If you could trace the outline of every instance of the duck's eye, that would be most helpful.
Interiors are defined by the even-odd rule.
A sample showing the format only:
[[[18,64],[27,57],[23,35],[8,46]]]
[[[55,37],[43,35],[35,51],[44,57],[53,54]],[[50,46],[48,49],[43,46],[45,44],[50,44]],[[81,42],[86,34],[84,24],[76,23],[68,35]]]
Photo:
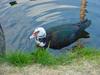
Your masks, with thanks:
[[[38,32],[34,32],[37,34],[41,31],[36,31]]]
[[[33,32],[33,35],[36,35],[40,32],[38,30],[37,32]]]

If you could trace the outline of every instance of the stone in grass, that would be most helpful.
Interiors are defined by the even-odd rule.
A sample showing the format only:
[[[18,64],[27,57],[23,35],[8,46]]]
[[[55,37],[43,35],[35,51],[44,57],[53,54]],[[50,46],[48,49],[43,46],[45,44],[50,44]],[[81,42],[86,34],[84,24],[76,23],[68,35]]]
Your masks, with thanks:
[[[13,6],[17,4],[17,2],[15,1],[13,1],[9,3],[12,7]]]

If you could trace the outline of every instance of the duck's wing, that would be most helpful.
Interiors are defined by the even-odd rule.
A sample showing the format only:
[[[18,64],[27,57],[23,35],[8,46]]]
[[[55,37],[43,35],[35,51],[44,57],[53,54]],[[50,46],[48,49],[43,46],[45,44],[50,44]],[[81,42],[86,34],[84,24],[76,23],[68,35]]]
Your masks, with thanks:
[[[68,29],[66,30],[61,30],[53,32],[48,36],[46,37],[50,37],[48,39],[48,45],[50,45],[50,48],[59,49],[60,49],[71,44],[81,38],[89,38],[89,33],[88,33],[85,31],[80,31],[79,33],[79,30],[73,30],[75,29],[71,30],[73,29]]]
[[[47,32],[51,32],[52,34],[53,31],[57,31],[61,30],[65,29],[63,30],[67,29],[71,29],[77,31],[75,30],[80,30],[84,31],[86,28],[90,26],[91,22],[91,21],[87,19],[83,21],[78,23],[72,24],[65,24],[53,27],[47,29]]]
[[[51,48],[56,49],[60,49],[74,42],[75,38],[75,35],[77,34],[73,33],[74,31],[72,30],[66,29],[68,30],[63,30],[55,31],[50,34],[47,35],[47,46],[49,46]],[[75,32],[76,32],[77,31],[75,31]]]
[[[67,24],[65,25],[61,25],[53,27],[46,29],[47,33],[51,33],[60,31],[65,30],[67,30],[67,33],[70,29],[71,31],[75,30],[75,31],[79,30],[79,26],[74,24]]]
[[[75,26],[70,26],[68,27],[64,27],[58,28],[60,27],[50,29],[49,31],[48,29],[47,37],[47,41],[49,41],[52,45],[56,44],[54,45],[58,45],[61,46],[59,45],[69,44],[70,42],[74,42],[72,41],[76,39],[75,37],[77,33],[78,35],[79,28]]]

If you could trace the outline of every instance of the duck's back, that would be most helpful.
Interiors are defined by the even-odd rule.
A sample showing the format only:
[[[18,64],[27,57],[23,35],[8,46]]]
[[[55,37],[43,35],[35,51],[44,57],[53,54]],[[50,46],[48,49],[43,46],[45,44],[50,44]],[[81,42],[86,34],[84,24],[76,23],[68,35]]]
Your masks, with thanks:
[[[50,46],[54,48],[61,48],[67,45],[68,45],[73,42],[74,39],[75,41],[76,37],[75,37],[77,33],[78,35],[79,28],[75,26],[67,26],[59,27],[61,26],[54,28],[53,28],[49,31],[48,29],[47,34],[47,43],[50,43]]]
[[[50,43],[50,46],[53,48],[58,48],[56,49],[62,48],[72,43],[78,39],[79,37],[80,39],[80,34],[84,32],[84,29],[80,28],[81,27],[82,27],[81,23],[76,23],[78,24],[70,24],[62,25],[54,27],[51,28],[47,30],[47,43]],[[85,28],[84,25],[83,27]]]

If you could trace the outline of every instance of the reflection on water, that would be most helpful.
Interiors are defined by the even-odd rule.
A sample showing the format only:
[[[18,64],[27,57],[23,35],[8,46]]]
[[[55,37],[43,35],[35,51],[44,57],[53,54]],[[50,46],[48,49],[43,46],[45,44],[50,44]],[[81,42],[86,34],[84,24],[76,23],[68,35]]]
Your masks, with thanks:
[[[35,44],[34,45],[34,40],[29,40],[29,37],[35,27],[40,26],[44,26],[48,28],[49,27],[55,26],[68,23],[75,23],[79,21],[80,3],[81,0],[75,0],[77,1],[69,0],[38,0],[34,1],[26,0],[16,0],[18,4],[12,6],[8,3],[15,0],[0,0],[0,22],[2,25],[3,29],[5,33],[7,48],[10,49],[16,49],[31,50],[33,49]],[[83,39],[87,42],[86,43],[85,45],[97,47],[99,47],[100,41],[99,39],[100,35],[99,30],[100,26],[99,23],[100,11],[98,7],[100,6],[99,1],[100,0],[94,0],[96,1],[90,0],[88,0],[88,12],[87,17],[92,20],[92,24],[90,28],[87,29],[91,36],[91,38],[87,39]]]

